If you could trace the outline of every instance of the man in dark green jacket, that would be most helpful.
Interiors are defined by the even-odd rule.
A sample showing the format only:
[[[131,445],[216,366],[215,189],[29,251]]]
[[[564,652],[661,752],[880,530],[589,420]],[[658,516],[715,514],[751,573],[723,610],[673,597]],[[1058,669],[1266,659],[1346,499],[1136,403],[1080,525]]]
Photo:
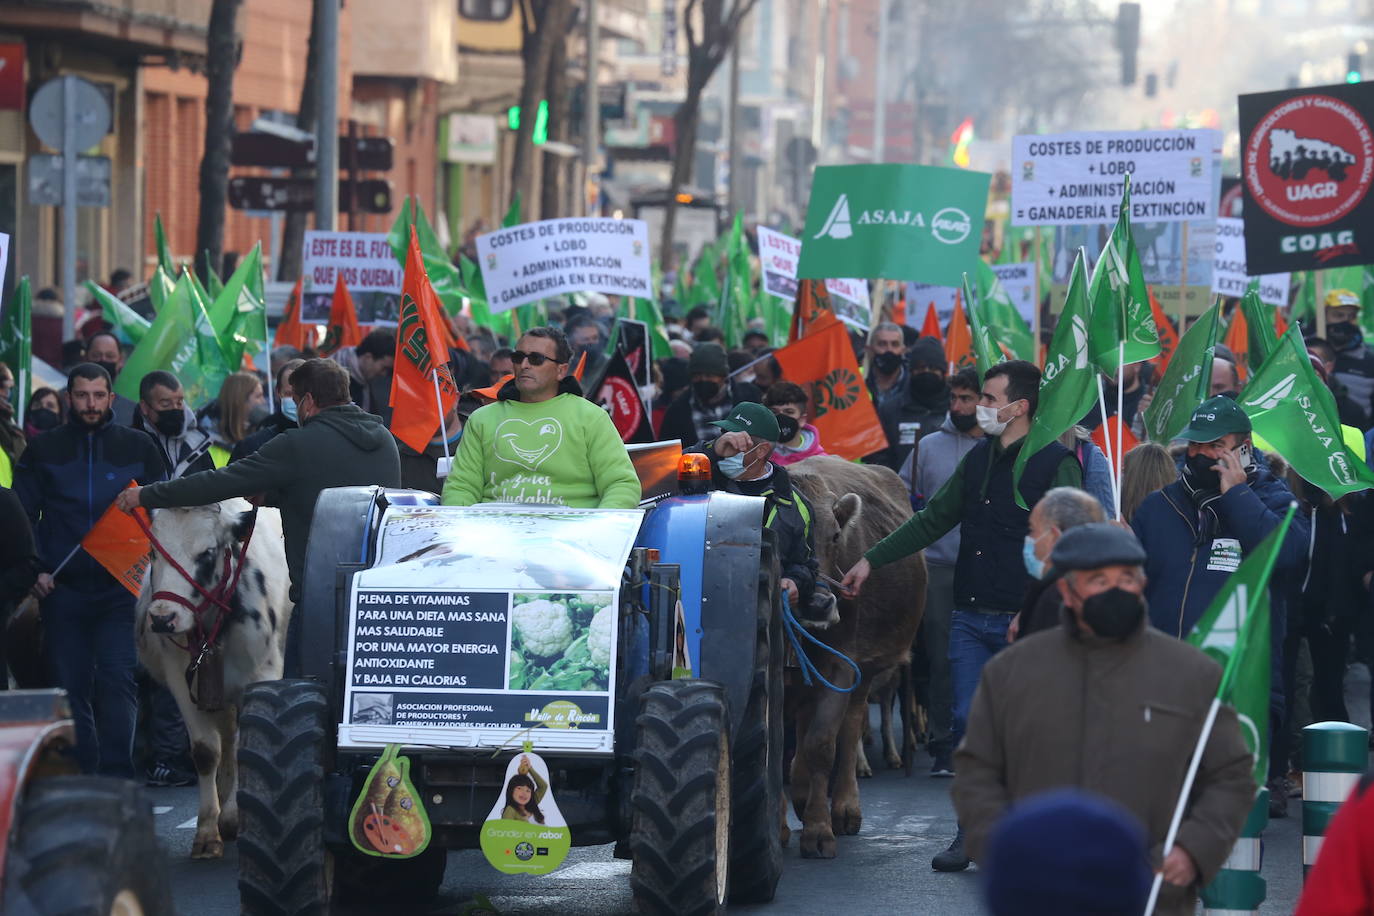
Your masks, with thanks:
[[[289,377],[301,426],[273,438],[252,455],[225,467],[149,486],[129,488],[120,495],[118,505],[126,512],[140,505],[151,508],[205,505],[234,497],[265,496],[265,503],[281,509],[292,600],[299,603],[307,542],[316,501],[321,491],[333,487],[375,485],[400,487],[399,456],[395,440],[379,418],[350,403],[348,372],[328,359],[309,359]],[[287,671],[293,670],[300,627],[299,617],[293,613],[288,632]]]

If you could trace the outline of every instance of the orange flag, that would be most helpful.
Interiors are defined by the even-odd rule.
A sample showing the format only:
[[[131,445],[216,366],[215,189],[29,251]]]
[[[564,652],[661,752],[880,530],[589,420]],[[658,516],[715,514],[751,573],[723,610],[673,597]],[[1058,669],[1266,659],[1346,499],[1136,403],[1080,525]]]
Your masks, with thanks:
[[[358,323],[354,303],[343,279],[342,272],[336,272],[336,283],[332,299],[329,320],[324,340],[319,351],[322,357],[328,356],[342,348],[357,346],[363,338],[364,334]]]
[[[836,320],[825,328],[774,352],[786,379],[802,386],[810,395],[813,422],[819,433],[821,442],[828,453],[854,460],[886,448],[888,443],[860,372],[846,327]]]
[[[1248,327],[1241,307],[1237,304],[1233,311],[1231,320],[1222,342],[1234,354],[1236,370],[1241,381],[1245,380],[1248,374],[1247,370],[1248,360]]]
[[[1168,363],[1179,342],[1178,332],[1164,312],[1153,292],[1152,286],[1148,291],[1153,318],[1156,326],[1160,348],[1160,354],[1151,360],[1155,368],[1155,378],[1160,379],[1167,368]]]
[[[972,336],[963,307],[961,295],[956,292],[955,307],[944,342],[946,356],[950,374],[964,367],[976,367]]]
[[[1121,431],[1121,446],[1120,455],[1115,452],[1117,440],[1117,428],[1119,424],[1118,416],[1110,416],[1105,423],[1101,424],[1090,434],[1092,440],[1109,460],[1113,467],[1113,473],[1117,473],[1117,469],[1123,455],[1139,444],[1138,438],[1134,435],[1129,426],[1122,426]],[[1107,446],[1104,437],[1110,435],[1111,452]]]
[[[423,452],[440,426],[441,418],[451,412],[459,394],[448,370],[449,348],[454,345],[442,317],[442,309],[425,271],[415,232],[412,225],[404,275],[390,401],[393,411],[390,428],[395,437],[417,452]],[[436,403],[435,374],[439,379],[440,403]]]
[[[132,593],[137,596],[151,558],[151,547],[149,539],[134,517],[123,512],[112,503],[97,522],[82,540],[82,547]],[[149,524],[148,510],[141,508],[135,509],[145,524]],[[128,486],[138,485],[135,481]]]
[[[286,302],[283,319],[276,329],[273,342],[273,347],[290,346],[299,349],[305,349],[306,334],[305,327],[300,320],[300,307],[303,283],[302,278],[298,278]]]
[[[572,372],[573,377],[581,384],[586,366],[587,355],[585,350],[580,356]]]
[[[827,315],[833,315],[823,281],[802,279],[798,284],[798,293],[789,335],[789,343],[798,341],[809,334],[813,325]]]
[[[943,344],[944,340],[944,336],[941,330],[937,309],[933,300],[928,306],[921,332],[921,337],[929,337],[938,340]]]

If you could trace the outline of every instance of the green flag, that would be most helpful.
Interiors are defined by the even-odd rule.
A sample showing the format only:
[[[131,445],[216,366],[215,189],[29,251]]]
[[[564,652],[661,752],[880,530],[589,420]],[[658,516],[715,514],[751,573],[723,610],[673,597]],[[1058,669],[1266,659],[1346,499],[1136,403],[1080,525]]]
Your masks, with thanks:
[[[218,272],[210,260],[210,254],[208,250],[203,252],[202,259],[205,266],[206,279],[204,284],[209,296],[208,301],[213,301],[225,287]]]
[[[1291,504],[1282,522],[1244,559],[1209,605],[1187,640],[1222,665],[1223,672],[1216,698],[1235,709],[1242,733],[1254,757],[1253,775],[1258,787],[1266,784],[1271,662],[1271,626],[1268,585],[1278,555],[1297,506]]]
[[[192,334],[172,356],[169,369],[182,383],[186,401],[195,410],[216,398],[224,381],[237,367],[228,363],[223,345],[209,316],[207,301],[202,297],[202,288],[189,266],[183,273],[183,280],[191,286],[186,301],[191,313]]]
[[[1316,272],[1308,270],[1302,273],[1302,279],[1290,310],[1290,319],[1292,323],[1302,322],[1306,333],[1315,333],[1317,301],[1316,290]]]
[[[1220,325],[1220,302],[1214,301],[1211,307],[1187,329],[1170,359],[1166,370],[1144,415],[1144,424],[1149,440],[1166,445],[1185,428],[1195,408],[1209,397],[1213,364]]]
[[[1129,221],[1130,205],[1130,184],[1128,176],[1123,193],[1118,219],[1094,268],[1088,294],[1091,302],[1090,345],[1092,361],[1108,376],[1117,376],[1124,343],[1124,363],[1132,363],[1154,358],[1160,351],[1158,335],[1138,253],[1133,238]]]
[[[1098,400],[1097,371],[1089,357],[1088,328],[1090,317],[1085,278],[1085,254],[1081,247],[1073,266],[1064,307],[1050,343],[1039,391],[1038,407],[1018,455],[1014,469],[1013,486],[1018,505],[1027,508],[1019,488],[1020,477],[1028,460],[1082,419]]]
[[[1277,346],[1277,339],[1274,320],[1274,308],[1261,302],[1258,291],[1258,280],[1252,280],[1241,300],[1240,307],[1246,321],[1247,341],[1246,362],[1251,373],[1256,372]]]
[[[707,243],[702,249],[693,265],[691,273],[692,283],[689,292],[689,300],[686,304],[684,311],[699,305],[705,305],[713,309],[718,308],[721,295],[721,290],[717,274],[717,265],[719,254],[717,243]]]
[[[155,215],[155,244],[158,260],[158,266],[170,277],[175,277],[177,272],[166,237],[160,212]]]
[[[17,418],[21,422],[32,387],[32,297],[29,277],[25,275],[20,278],[12,298],[3,309],[3,318],[0,322],[0,360],[6,363],[14,374],[15,384],[11,401]]]
[[[947,286],[957,286],[963,272],[973,270],[979,257],[990,175],[961,169],[907,164],[886,164],[818,166],[814,172],[797,275],[799,279],[850,278],[908,280]]]
[[[1296,323],[1284,335],[1273,354],[1252,376],[1241,393],[1239,403],[1251,419],[1255,433],[1263,438],[1303,478],[1328,493],[1333,500],[1350,493],[1374,487],[1374,472],[1345,445],[1333,394],[1315,373]]]
[[[1016,358],[1034,363],[1038,360],[1038,346],[1031,329],[1001,284],[995,271],[980,258],[977,265],[978,307],[981,322],[998,341],[1006,346]],[[998,349],[994,346],[993,353],[999,353]]]
[[[261,254],[261,245],[259,242],[240,263],[211,304],[208,310],[211,324],[222,346],[226,364],[232,371],[242,365],[244,355],[261,352],[267,347],[267,335]]]
[[[991,330],[984,319],[983,303],[972,294],[968,275],[964,274],[962,284],[962,294],[967,305],[966,316],[970,330],[977,372],[980,378],[985,377],[988,371],[996,364],[1005,360],[1003,353],[993,338]]]
[[[190,282],[184,278],[174,285],[169,296],[157,313],[141,341],[135,347],[115,382],[115,392],[131,400],[139,399],[139,382],[150,371],[170,369],[173,356],[184,347],[187,340],[194,340],[194,315],[191,299],[193,294]]]
[[[751,267],[748,245],[743,233],[743,211],[736,211],[726,248],[727,268],[726,282],[720,304],[717,322],[724,334],[727,348],[740,346],[748,322],[751,303]]]
[[[103,319],[111,324],[111,331],[122,344],[133,346],[140,341],[148,329],[150,322],[144,318],[110,292],[89,279],[84,285],[95,301],[101,305]]]
[[[1374,338],[1374,265],[1367,264],[1327,269],[1323,273],[1323,289],[1329,292],[1335,289],[1344,289],[1353,292],[1358,298],[1361,305],[1358,320],[1366,339]]]

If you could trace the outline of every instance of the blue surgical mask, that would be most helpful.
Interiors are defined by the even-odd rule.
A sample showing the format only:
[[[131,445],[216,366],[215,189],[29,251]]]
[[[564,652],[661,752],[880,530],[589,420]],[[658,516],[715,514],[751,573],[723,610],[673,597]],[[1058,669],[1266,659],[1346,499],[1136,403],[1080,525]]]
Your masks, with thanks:
[[[1046,564],[1036,556],[1035,547],[1038,539],[1032,538],[1029,534],[1024,537],[1023,548],[1023,560],[1028,573],[1037,580],[1043,578]]]
[[[722,474],[731,479],[738,479],[744,472],[746,465],[743,452],[729,457],[718,459],[717,465]]]
[[[299,422],[297,404],[293,398],[283,398],[281,404],[281,411],[283,415],[293,422]]]

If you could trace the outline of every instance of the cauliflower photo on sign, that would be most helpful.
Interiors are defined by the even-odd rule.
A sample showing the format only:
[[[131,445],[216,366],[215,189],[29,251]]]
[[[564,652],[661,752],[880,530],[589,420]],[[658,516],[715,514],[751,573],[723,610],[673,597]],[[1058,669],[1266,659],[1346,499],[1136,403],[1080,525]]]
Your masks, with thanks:
[[[508,684],[509,690],[570,691],[609,691],[613,646],[616,635],[616,615],[611,593],[544,593],[515,593],[510,617],[512,626]]]

